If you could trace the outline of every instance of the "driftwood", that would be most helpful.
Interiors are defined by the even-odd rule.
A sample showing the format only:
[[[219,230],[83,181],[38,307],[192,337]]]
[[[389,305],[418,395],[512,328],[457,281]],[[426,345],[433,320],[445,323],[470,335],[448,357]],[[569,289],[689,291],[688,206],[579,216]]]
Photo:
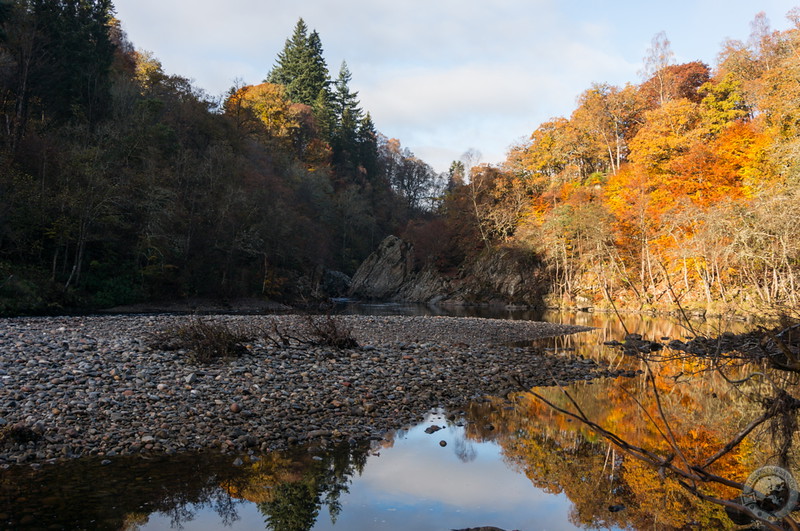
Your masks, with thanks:
[[[665,344],[657,342],[643,340],[639,334],[628,334],[623,342],[611,341],[606,345],[622,348],[623,353],[650,361],[664,361],[684,359],[704,359],[714,364],[766,362],[773,368],[789,372],[800,373],[800,323],[773,328],[760,327],[753,331],[742,334],[725,333],[715,338],[707,338],[699,335],[688,341],[673,340]]]

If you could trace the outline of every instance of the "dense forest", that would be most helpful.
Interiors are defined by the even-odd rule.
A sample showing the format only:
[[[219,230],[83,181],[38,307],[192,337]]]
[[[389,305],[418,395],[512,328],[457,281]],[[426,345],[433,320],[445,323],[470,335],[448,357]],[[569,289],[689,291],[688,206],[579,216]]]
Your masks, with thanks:
[[[749,40],[724,42],[715,67],[697,61],[676,65],[666,34],[656,35],[644,61],[643,82],[619,87],[597,82],[582,93],[571,116],[554,118],[536,128],[528,141],[511,148],[504,164],[498,166],[455,163],[451,171],[455,185],[443,205],[443,218],[429,228],[454,234],[454,241],[478,242],[478,246],[430,255],[441,263],[460,260],[467,252],[491,252],[499,247],[514,247],[538,255],[546,265],[554,302],[583,306],[615,304],[635,309],[676,309],[679,305],[721,311],[751,310],[784,306],[797,307],[800,269],[800,113],[800,9],[787,15],[795,27],[783,32],[772,31],[763,13],[755,15]]]
[[[0,4],[0,313],[60,311],[64,308],[104,307],[150,299],[253,296],[290,299],[312,292],[323,270],[353,271],[387,234],[398,231],[408,220],[429,211],[441,177],[398,142],[381,136],[350,85],[351,73],[343,63],[335,80],[330,76],[319,35],[300,20],[277,58],[264,57],[266,81],[256,86],[233,86],[224,98],[209,96],[184,78],[165,72],[154,54],[135,49],[121,29],[110,0],[12,0]]]
[[[617,305],[635,309],[672,309],[679,305],[722,311],[797,305],[800,276],[800,225],[795,221],[800,202],[800,10],[789,13],[793,29],[773,32],[763,13],[755,16],[748,40],[725,42],[714,67],[697,61],[676,65],[665,33],[655,36],[644,62],[641,82],[620,87],[598,82],[580,94],[573,114],[543,122],[523,144],[512,146],[504,164],[479,164],[470,150],[442,176],[395,140],[382,136],[350,86],[351,74],[345,62],[333,78],[325,61],[320,35],[300,20],[276,58],[265,57],[265,79],[260,85],[234,85],[224,97],[211,97],[182,77],[165,72],[153,53],[135,49],[121,29],[110,0],[14,0],[0,6],[0,313],[43,312],[81,307],[98,308],[139,301],[191,297],[257,297],[292,300],[312,294],[328,270],[351,274],[387,234],[396,234],[413,243],[418,264],[454,278],[483,255],[512,250],[545,272],[552,304],[587,306]]]

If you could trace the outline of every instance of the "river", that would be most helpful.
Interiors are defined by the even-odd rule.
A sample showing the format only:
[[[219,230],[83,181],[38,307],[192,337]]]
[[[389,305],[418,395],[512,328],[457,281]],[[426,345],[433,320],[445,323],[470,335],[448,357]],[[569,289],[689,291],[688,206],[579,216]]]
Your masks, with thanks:
[[[734,528],[723,509],[688,494],[681,486],[617,449],[582,424],[558,413],[526,392],[510,397],[488,397],[459,411],[430,412],[423,423],[388,435],[384,440],[327,449],[305,449],[241,459],[213,454],[172,456],[168,458],[119,458],[102,465],[100,460],[84,460],[38,468],[14,468],[0,472],[0,528],[160,530],[164,529],[301,530],[445,530],[492,526],[505,530]],[[589,418],[635,445],[666,453],[664,418],[687,459],[703,461],[761,411],[754,394],[762,383],[732,386],[719,373],[707,371],[693,359],[648,364],[655,376],[651,381],[641,372],[635,376],[575,384],[565,389]],[[584,313],[489,312],[482,308],[479,315],[516,319],[534,318],[596,327],[593,331],[524,345],[546,350],[555,356],[578,355],[637,371],[645,371],[648,365],[602,343],[622,339],[629,331],[655,341],[744,331],[745,323],[717,321],[685,325],[672,318]],[[743,482],[754,469],[771,462],[774,448],[767,434],[759,431],[715,465],[715,473]],[[437,313],[425,307],[409,305],[344,306],[341,311],[378,314]],[[573,407],[567,396],[557,388],[538,390],[560,406]],[[738,494],[733,490],[711,487],[709,492],[729,500]]]

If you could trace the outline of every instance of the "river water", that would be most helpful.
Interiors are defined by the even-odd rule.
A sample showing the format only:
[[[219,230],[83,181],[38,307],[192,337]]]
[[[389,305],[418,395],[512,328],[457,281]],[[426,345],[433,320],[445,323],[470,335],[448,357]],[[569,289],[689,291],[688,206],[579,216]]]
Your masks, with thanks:
[[[431,412],[421,424],[360,445],[270,454],[234,461],[235,457],[214,454],[145,459],[118,458],[103,466],[99,460],[85,460],[38,469],[12,469],[0,472],[0,528],[74,529],[299,530],[446,530],[492,526],[505,530],[632,529],[726,529],[734,526],[719,506],[698,500],[673,481],[622,452],[581,424],[559,413],[528,393],[509,397],[488,397],[457,412]],[[636,371],[653,370],[654,378],[636,376],[575,384],[565,389],[536,389],[562,408],[574,408],[571,397],[589,418],[633,444],[667,454],[664,419],[687,460],[698,463],[718,449],[761,411],[756,394],[763,382],[735,386],[690,358],[658,363],[631,358],[602,343],[636,332],[653,341],[743,331],[746,324],[720,321],[682,325],[678,319],[584,313],[489,312],[483,308],[481,316],[519,319],[534,318],[596,327],[590,332],[538,341],[529,345],[559,355],[579,355]],[[767,434],[759,431],[715,465],[713,472],[743,482],[753,470],[774,460],[774,446]],[[343,312],[381,314],[438,313],[425,307],[409,305],[343,306]],[[729,500],[739,493],[711,486],[707,492]],[[734,368],[725,373],[740,375]]]

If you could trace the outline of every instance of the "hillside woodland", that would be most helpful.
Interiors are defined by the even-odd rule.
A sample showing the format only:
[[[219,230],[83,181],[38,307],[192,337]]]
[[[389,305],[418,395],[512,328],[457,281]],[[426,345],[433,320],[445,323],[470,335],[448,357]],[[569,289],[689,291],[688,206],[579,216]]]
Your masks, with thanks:
[[[637,309],[673,309],[680,305],[725,312],[779,306],[797,307],[800,260],[800,138],[800,11],[794,10],[787,15],[795,27],[783,32],[772,31],[763,12],[754,18],[747,41],[725,41],[713,68],[698,61],[675,65],[668,38],[663,33],[655,36],[643,66],[643,82],[620,87],[598,82],[582,92],[570,117],[555,117],[538,127],[527,142],[512,147],[504,164],[471,166],[459,160],[450,170],[454,186],[443,204],[443,219],[432,222],[462,242],[478,242],[472,252],[486,252],[506,245],[534,253],[546,264],[552,301],[581,306],[617,305]],[[444,263],[462,257],[439,249],[433,256]]]
[[[227,298],[249,296],[291,300],[312,292],[324,269],[352,272],[380,241],[427,208],[440,176],[396,141],[381,135],[349,86],[352,74],[344,63],[334,80],[328,72],[319,35],[300,20],[271,69],[265,56],[265,81],[257,85],[237,84],[223,97],[212,97],[180,76],[167,73],[153,53],[135,49],[121,30],[110,0],[14,0],[0,5],[0,313],[56,312],[66,308],[100,308],[139,301],[193,297]]]
[[[382,136],[350,86],[352,75],[345,62],[332,77],[317,33],[300,20],[271,66],[265,57],[265,81],[255,85],[235,84],[225,96],[213,97],[178,75],[167,73],[153,53],[135,49],[122,31],[110,0],[13,0],[0,6],[0,313],[48,312],[77,307],[99,308],[140,301],[192,297],[261,297],[288,301],[312,296],[326,270],[350,273],[391,233],[413,244],[416,267],[456,278],[488,254],[513,251],[545,283],[551,305],[669,309],[681,306],[724,312],[797,305],[800,259],[800,224],[795,222],[800,202],[800,11],[789,12],[794,28],[774,32],[763,13],[755,15],[748,40],[724,42],[715,66],[697,62],[675,64],[666,34],[656,34],[643,65],[641,82],[620,87],[598,82],[582,92],[570,117],[555,117],[540,125],[526,142],[511,147],[503,165],[478,164],[476,151],[469,151],[442,176],[395,140]]]

